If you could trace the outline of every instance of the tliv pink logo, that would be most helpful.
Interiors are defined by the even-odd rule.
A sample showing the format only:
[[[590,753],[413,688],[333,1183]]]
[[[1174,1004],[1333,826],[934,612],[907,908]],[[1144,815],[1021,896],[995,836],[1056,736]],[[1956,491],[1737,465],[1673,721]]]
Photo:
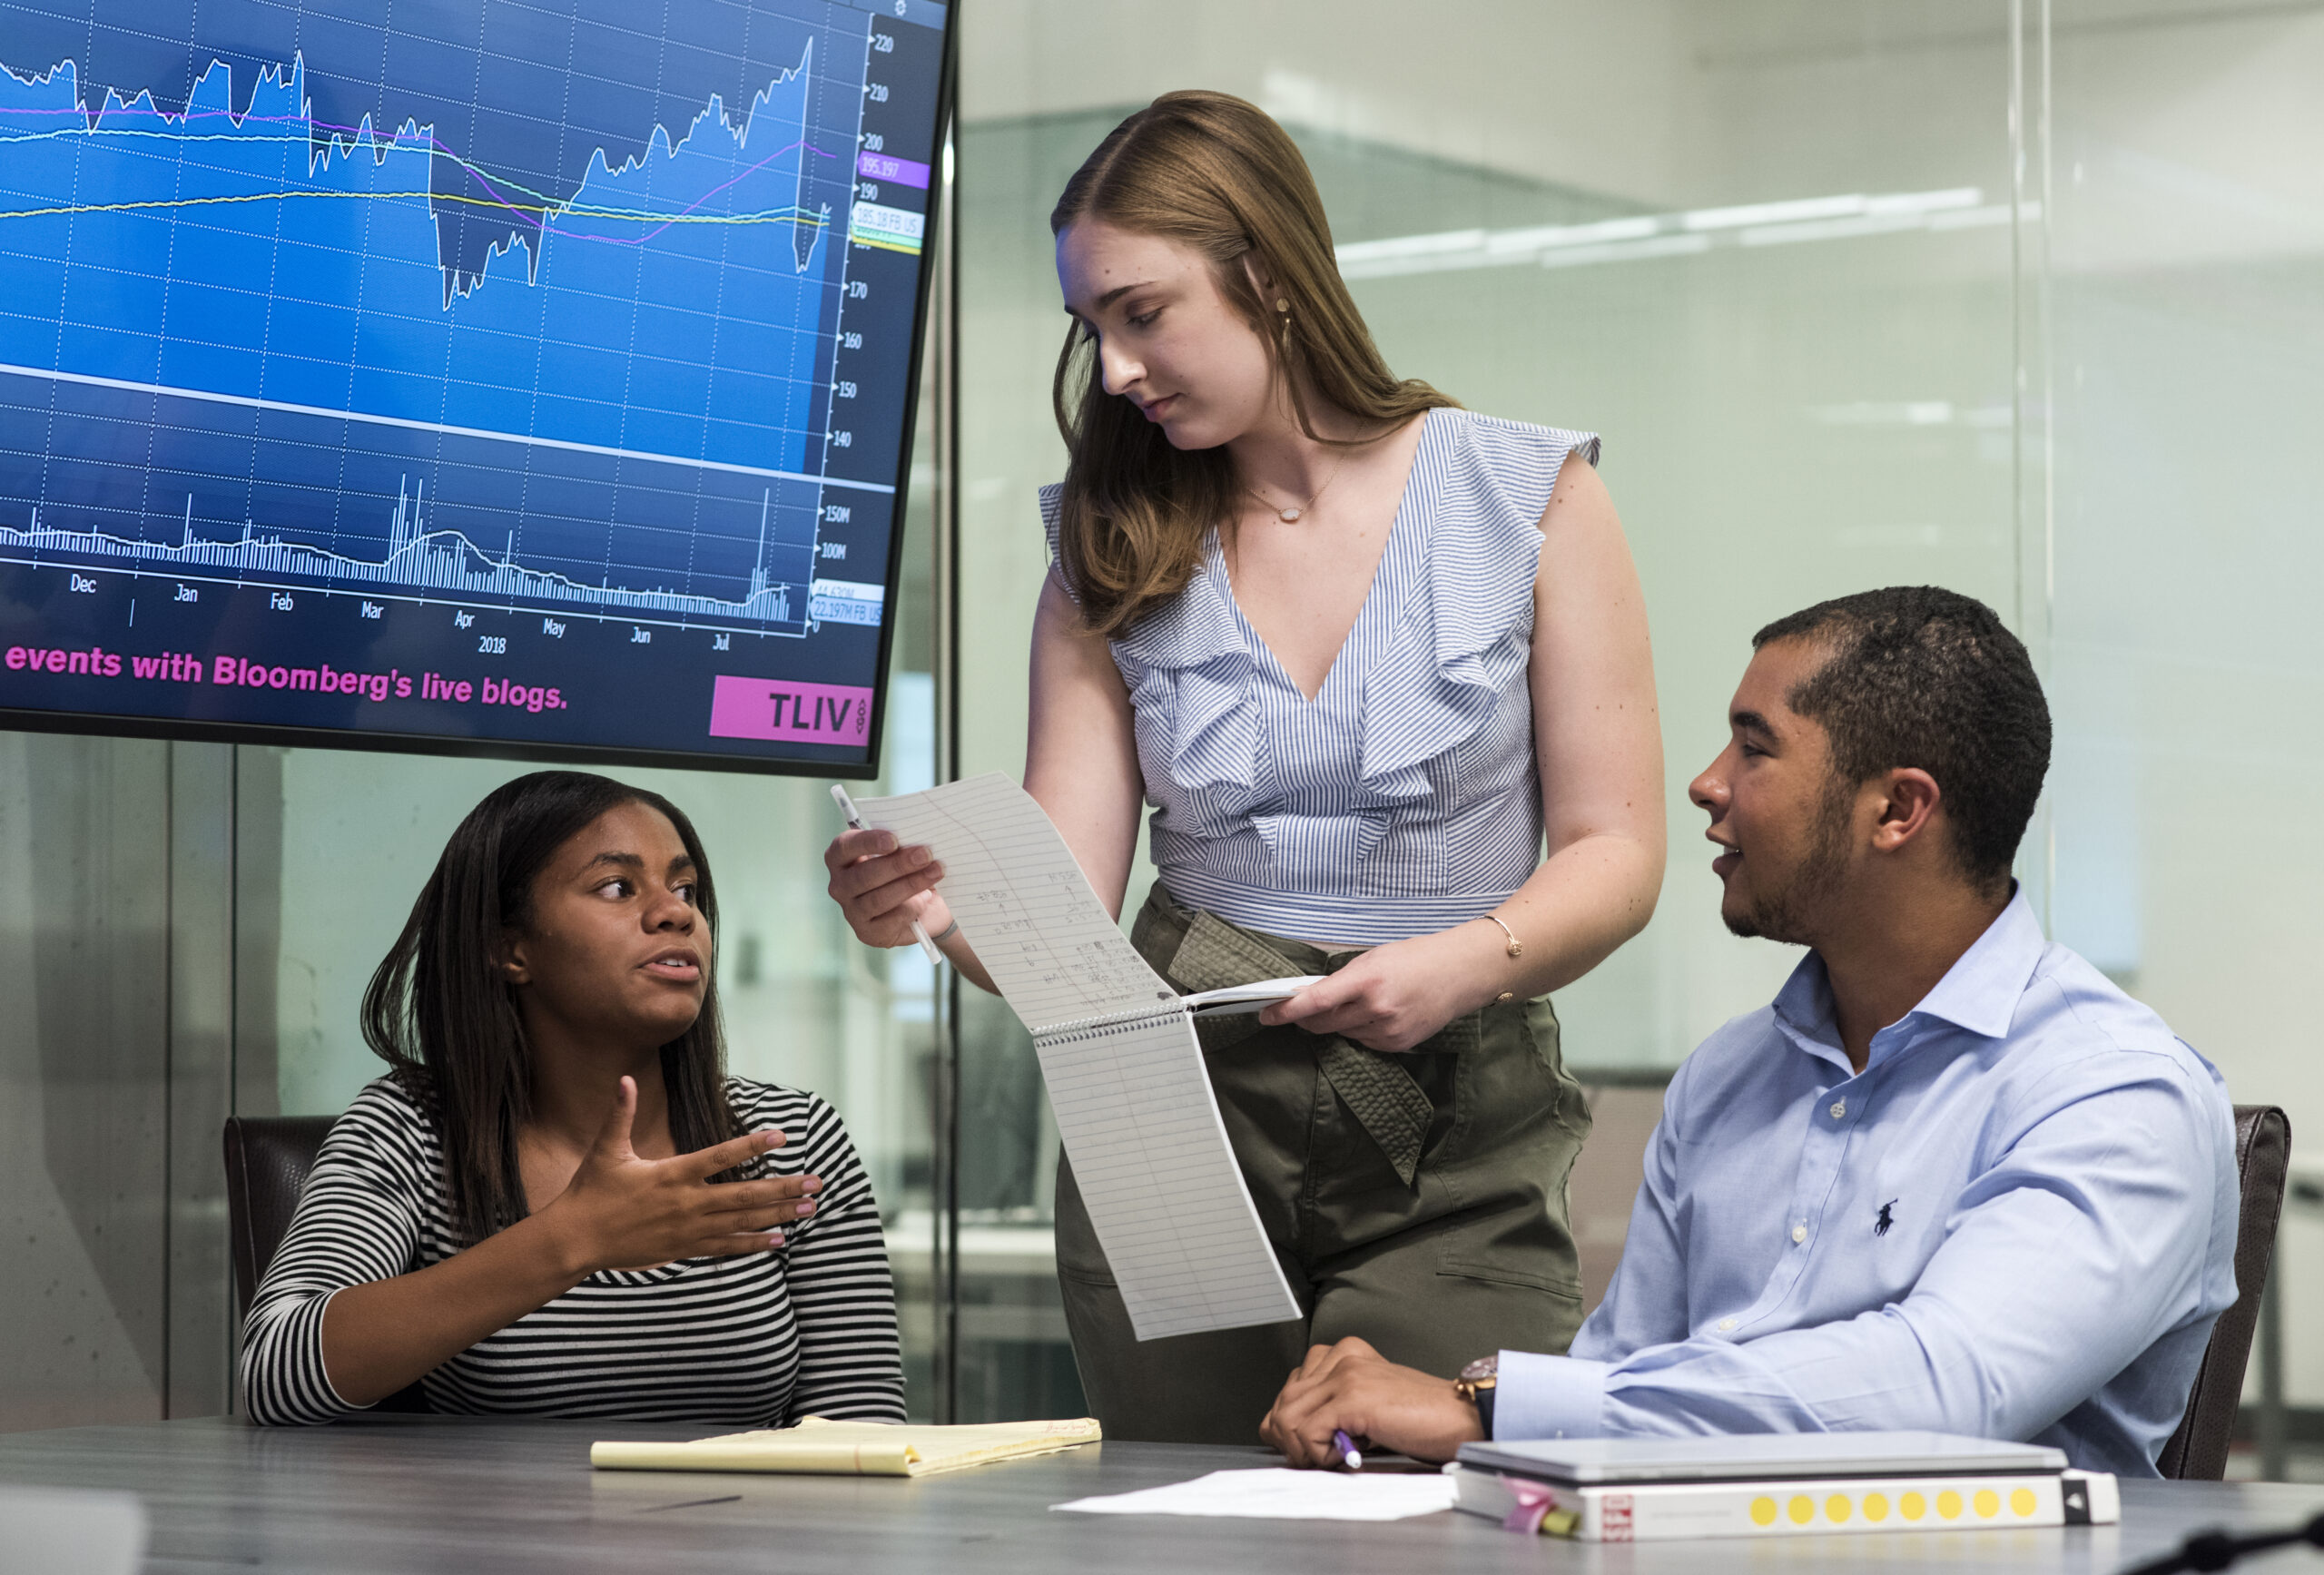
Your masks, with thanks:
[[[867,745],[873,691],[870,687],[832,685],[722,674],[715,677],[708,733],[714,737],[786,742],[811,742],[859,747]]]

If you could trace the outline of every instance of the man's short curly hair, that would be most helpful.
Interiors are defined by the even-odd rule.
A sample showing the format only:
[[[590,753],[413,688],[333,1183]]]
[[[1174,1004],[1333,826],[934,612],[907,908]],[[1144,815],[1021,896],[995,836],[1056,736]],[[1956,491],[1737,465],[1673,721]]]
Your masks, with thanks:
[[[1937,782],[1952,827],[1956,863],[1974,883],[1990,887],[2004,881],[2041,792],[2050,757],[2052,728],[2043,694],[2025,648],[1991,608],[1971,597],[1935,586],[1898,586],[1837,597],[1771,623],[1754,635],[1754,650],[1777,640],[1802,639],[1827,647],[1829,657],[1787,697],[1792,710],[1821,724],[1829,735],[1835,772],[1852,785],[1899,766],[1924,769]]]

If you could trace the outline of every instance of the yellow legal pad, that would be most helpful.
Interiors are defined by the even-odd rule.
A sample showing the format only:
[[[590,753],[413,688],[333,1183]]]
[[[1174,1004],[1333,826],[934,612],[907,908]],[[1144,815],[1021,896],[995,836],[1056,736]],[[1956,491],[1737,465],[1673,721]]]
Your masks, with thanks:
[[[591,1464],[599,1469],[912,1476],[1059,1452],[1101,1440],[1100,1423],[1091,1418],[950,1426],[840,1422],[810,1416],[791,1428],[732,1433],[689,1442],[600,1442],[592,1445]]]

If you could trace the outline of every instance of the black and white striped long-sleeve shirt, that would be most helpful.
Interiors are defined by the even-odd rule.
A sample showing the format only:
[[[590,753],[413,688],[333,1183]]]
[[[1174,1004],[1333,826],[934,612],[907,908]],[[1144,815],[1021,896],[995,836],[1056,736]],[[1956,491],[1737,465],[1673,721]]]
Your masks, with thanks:
[[[871,1184],[835,1110],[812,1094],[730,1078],[727,1097],[744,1131],[778,1127],[790,1140],[745,1169],[750,1179],[812,1174],[824,1181],[815,1215],[786,1229],[785,1247],[747,1256],[684,1260],[655,1270],[602,1272],[443,1363],[422,1381],[437,1412],[698,1421],[775,1427],[808,1415],[902,1422],[902,1378],[891,1280]],[[334,1392],[323,1369],[321,1331],[325,1304],[335,1291],[428,1267],[460,1250],[438,1133],[421,1107],[391,1079],[369,1084],[330,1131],[248,1314],[241,1368],[249,1415],[261,1424],[318,1423],[358,1411]]]

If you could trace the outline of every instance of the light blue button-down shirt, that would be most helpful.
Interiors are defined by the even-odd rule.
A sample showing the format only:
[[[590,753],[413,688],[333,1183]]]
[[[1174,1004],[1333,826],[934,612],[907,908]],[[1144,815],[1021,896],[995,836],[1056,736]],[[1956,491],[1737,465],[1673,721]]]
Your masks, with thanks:
[[[1919,1428],[2054,1445],[2084,1468],[2149,1477],[2181,1413],[2214,1320],[2236,1297],[2232,1262],[2239,1206],[2231,1106],[2217,1071],[2080,957],[2044,940],[2021,893],[1915,1009],[1875,1036],[1861,1075],[1842,1051],[1822,960],[1810,952],[1769,1008],[1731,1021],[1708,1039],[1675,1075],[1648,1153],[1620,1266],[1566,1357],[1502,1352],[1494,1431],[1500,1439]]]

